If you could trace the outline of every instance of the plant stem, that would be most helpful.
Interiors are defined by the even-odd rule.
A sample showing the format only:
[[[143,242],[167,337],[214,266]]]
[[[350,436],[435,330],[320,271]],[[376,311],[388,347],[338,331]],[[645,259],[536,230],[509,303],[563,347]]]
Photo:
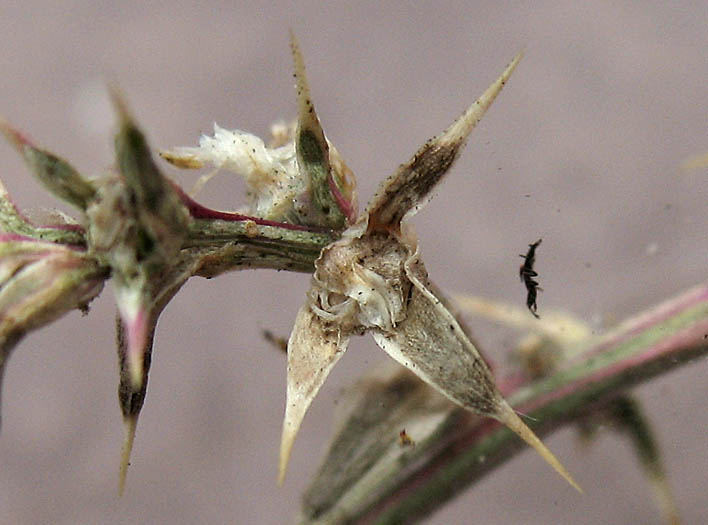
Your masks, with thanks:
[[[193,221],[188,238],[182,248],[200,256],[201,264],[195,275],[210,278],[228,271],[251,268],[267,268],[310,273],[314,272],[314,263],[323,247],[335,240],[340,235],[335,233],[288,229],[258,224],[252,221],[230,221],[214,219],[199,219]]]
[[[499,385],[511,404],[537,421],[532,427],[537,434],[543,435],[580,417],[631,387],[708,353],[708,284],[702,284],[625,322],[575,359],[565,368],[553,376],[525,385]],[[420,520],[525,447],[509,430],[490,420],[475,417],[462,410],[454,410],[443,425],[448,430],[436,436],[436,443],[419,443],[417,454],[401,466],[397,477],[385,479],[367,495],[369,503],[349,518],[351,523],[377,523],[381,524],[410,523]],[[415,462],[415,470],[405,469]]]

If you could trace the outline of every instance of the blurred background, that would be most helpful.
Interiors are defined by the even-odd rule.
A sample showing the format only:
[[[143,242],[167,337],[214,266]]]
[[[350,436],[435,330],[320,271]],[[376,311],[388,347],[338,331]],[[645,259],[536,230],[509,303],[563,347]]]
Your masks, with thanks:
[[[518,278],[519,253],[542,236],[536,264],[543,290],[538,309],[566,308],[601,330],[707,278],[708,169],[681,171],[682,160],[708,151],[708,12],[704,1],[671,3],[655,1],[593,4],[438,2],[413,6],[408,2],[114,2],[73,1],[4,3],[0,9],[0,113],[42,145],[67,158],[86,174],[99,175],[111,167],[114,121],[104,86],[117,82],[155,149],[197,144],[200,132],[211,133],[213,122],[267,136],[272,122],[296,114],[287,29],[295,30],[305,56],[313,97],[326,133],[358,177],[362,206],[380,181],[461,113],[499,74],[520,48],[527,54],[498,100],[472,135],[468,147],[433,200],[414,220],[430,275],[444,290],[472,293],[523,306],[525,291]],[[285,487],[276,487],[277,456],[285,396],[285,357],[260,337],[265,328],[287,337],[308,285],[308,275],[245,270],[211,281],[192,279],[165,310],[158,327],[147,399],[139,424],[125,496],[117,498],[118,463],[123,431],[118,404],[112,292],[109,285],[85,318],[77,312],[24,339],[7,365],[2,396],[3,426],[0,441],[0,513],[4,523],[290,523],[297,512],[301,495],[324,452],[344,389],[366,370],[387,358],[368,337],[355,339],[311,409],[295,446]],[[429,519],[427,523],[661,523],[649,489],[627,441],[606,432],[589,448],[582,448],[572,427],[545,438],[587,492],[580,497],[530,450],[525,451]],[[708,475],[705,361],[687,365],[635,390],[655,426],[684,522],[697,524],[705,514]],[[1,177],[20,208],[58,205],[36,182],[10,145],[0,144]],[[475,319],[467,319],[488,355],[503,366],[518,336]],[[226,174],[215,177],[198,199],[216,208],[235,209],[243,203],[241,182]],[[197,175],[163,169],[189,188]]]

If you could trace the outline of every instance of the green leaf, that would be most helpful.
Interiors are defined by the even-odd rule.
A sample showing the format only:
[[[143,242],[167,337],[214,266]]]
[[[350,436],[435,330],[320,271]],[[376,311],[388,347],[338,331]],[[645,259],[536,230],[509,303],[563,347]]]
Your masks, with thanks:
[[[299,168],[306,173],[309,179],[311,199],[314,205],[313,214],[317,215],[311,218],[307,223],[337,229],[345,227],[347,218],[340,207],[332,191],[332,184],[337,184],[333,179],[333,172],[330,165],[330,152],[324,133],[312,102],[306,75],[304,62],[295,36],[291,31],[291,45],[294,63],[297,96],[298,102],[298,123],[295,140],[296,150]]]
[[[45,150],[39,148],[33,144],[23,135],[12,127],[4,120],[0,118],[0,129],[9,141],[23,156],[28,165],[39,180],[53,194],[83,211],[94,197],[95,189],[92,183],[85,178],[65,160]]]

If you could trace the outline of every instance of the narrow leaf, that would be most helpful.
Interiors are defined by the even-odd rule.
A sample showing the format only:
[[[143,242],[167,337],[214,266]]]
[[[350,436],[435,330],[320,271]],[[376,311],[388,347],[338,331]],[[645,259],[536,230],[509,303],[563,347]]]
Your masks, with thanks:
[[[128,188],[135,197],[134,211],[139,221],[143,234],[151,239],[146,239],[164,261],[181,247],[182,240],[187,234],[189,222],[189,213],[179,193],[174,186],[159,170],[154,161],[147,141],[130,114],[120,94],[114,89],[112,93],[114,105],[119,119],[119,129],[115,141],[116,156],[119,169]],[[151,253],[140,253],[141,259],[151,257]]]
[[[33,144],[23,135],[8,124],[4,119],[0,118],[0,129],[9,141],[23,156],[29,167],[44,186],[56,196],[80,209],[85,210],[89,202],[94,198],[95,189],[92,183],[86,179],[65,160],[45,150],[39,148]]]
[[[624,395],[612,400],[608,405],[606,410],[614,421],[620,431],[624,432],[632,441],[635,453],[653,490],[655,499],[666,522],[670,524],[676,524],[680,523],[679,513],[663,464],[659,447],[650,424],[639,403],[632,396]]]
[[[119,495],[123,495],[139,415],[144,403],[148,380],[148,375],[150,366],[156,320],[144,323],[144,329],[138,338],[123,322],[120,316],[116,316],[116,322],[117,344],[120,376],[118,395],[125,428],[125,436],[121,454],[119,473]],[[141,343],[140,347],[130,346]],[[135,358],[140,359],[136,364]]]
[[[5,232],[35,239],[79,248],[85,246],[86,242],[84,229],[78,225],[70,224],[59,224],[51,226],[36,226],[18,211],[0,180],[0,232]]]
[[[543,318],[539,320],[529,317],[526,309],[480,297],[467,294],[458,293],[452,295],[452,299],[462,312],[492,320],[506,326],[523,329],[549,339],[558,345],[565,347],[569,350],[573,350],[580,345],[589,345],[593,338],[593,330],[588,324],[568,312],[559,310],[551,310],[545,313]]]
[[[157,211],[167,191],[168,184],[153,161],[151,153],[144,136],[135,123],[127,108],[125,101],[115,88],[112,92],[113,103],[119,120],[119,131],[116,136],[115,143],[116,154],[119,170],[123,175],[129,187],[135,191],[138,199],[149,210],[153,212]]]
[[[406,369],[389,360],[361,379],[343,401],[352,407],[346,418],[337,430],[324,460],[303,498],[300,523],[344,523],[366,499],[371,490],[384,490],[382,480],[394,476],[399,469],[403,469],[413,455],[409,446],[401,445],[401,430],[418,444],[444,431],[441,427],[451,411],[457,410],[456,406],[435,391]]]
[[[424,205],[432,190],[449,170],[470,133],[483,116],[502,89],[522,57],[521,53],[516,56],[497,80],[447,130],[437,137],[430,140],[418,150],[411,160],[401,166],[397,172],[383,182],[367,207],[370,218],[369,230],[378,230],[397,229],[404,216],[413,214]]]
[[[332,178],[329,147],[312,101],[306,76],[304,61],[294,34],[291,31],[291,46],[293,55],[298,105],[298,123],[295,140],[296,151],[299,168],[308,175],[310,187],[310,193],[316,212],[321,215],[321,219],[315,219],[317,223],[335,229],[340,229],[345,226],[346,218],[332,192],[332,188],[335,184]]]
[[[153,282],[151,297],[142,296],[136,310],[140,315],[132,316],[119,313],[116,317],[116,332],[120,379],[118,391],[119,402],[125,424],[125,436],[121,454],[119,477],[119,494],[124,491],[125,483],[139,415],[145,400],[156,326],[163,309],[192,275],[199,262],[189,259],[174,261],[170,271]],[[133,325],[126,323],[124,319],[133,319]]]

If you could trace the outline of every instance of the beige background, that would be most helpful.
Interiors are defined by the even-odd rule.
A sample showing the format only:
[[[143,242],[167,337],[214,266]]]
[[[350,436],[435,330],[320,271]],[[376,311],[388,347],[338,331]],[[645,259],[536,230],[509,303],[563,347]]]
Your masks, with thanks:
[[[314,100],[327,133],[358,176],[364,204],[380,180],[450,122],[486,88],[521,47],[527,55],[430,206],[415,218],[429,271],[442,288],[481,294],[522,305],[525,294],[516,274],[524,246],[543,236],[537,264],[543,289],[538,310],[564,306],[602,328],[706,278],[708,170],[680,173],[679,164],[686,156],[708,151],[708,10],[704,1],[602,3],[577,8],[563,2],[491,3],[319,2],[263,4],[252,2],[2,2],[0,9],[0,112],[42,144],[67,157],[86,173],[99,174],[110,165],[113,120],[103,92],[107,80],[119,83],[155,147],[191,145],[215,122],[265,135],[274,120],[295,115],[287,28],[295,29],[305,54]],[[75,313],[23,341],[8,364],[3,392],[3,427],[0,442],[0,519],[4,523],[289,523],[330,434],[333,413],[343,387],[384,358],[369,338],[356,339],[304,423],[284,489],[275,487],[276,458],[284,399],[285,359],[259,337],[263,327],[287,335],[309,281],[304,275],[258,271],[190,282],[165,311],[159,327],[147,401],[140,421],[126,495],[117,500],[117,469],[122,430],[116,396],[112,290],[107,288],[86,319]],[[547,439],[587,492],[579,497],[528,450],[429,519],[429,523],[660,523],[648,491],[626,441],[606,433],[590,448],[582,450],[570,428]],[[706,362],[687,366],[636,390],[656,426],[685,523],[699,523],[706,510],[708,459],[706,452]],[[8,145],[1,144],[2,178],[20,206],[54,205]],[[232,209],[242,203],[240,183],[221,175],[200,196],[204,203]],[[503,363],[517,336],[470,319],[487,352]],[[194,178],[178,175],[188,186]]]

